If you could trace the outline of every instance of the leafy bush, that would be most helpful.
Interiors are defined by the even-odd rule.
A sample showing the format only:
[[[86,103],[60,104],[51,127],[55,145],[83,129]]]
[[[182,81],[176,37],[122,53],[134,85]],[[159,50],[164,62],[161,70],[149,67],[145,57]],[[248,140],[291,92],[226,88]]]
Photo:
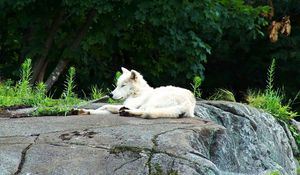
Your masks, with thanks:
[[[0,83],[0,95],[1,99],[0,102],[0,106],[5,106],[5,107],[21,105],[33,105],[38,103],[39,98],[35,98],[35,93],[31,87],[30,85],[31,71],[31,59],[26,59],[24,63],[22,64],[20,72],[20,81],[14,86],[12,86],[12,82],[11,81],[3,82],[5,83]]]
[[[15,77],[16,65],[24,59],[24,54],[31,56],[35,62],[46,62],[45,67],[36,65],[35,73],[45,71],[45,75],[52,71],[60,60],[65,60],[78,66],[78,80],[77,85],[86,90],[93,84],[103,84],[104,88],[110,87],[113,73],[122,66],[133,67],[138,70],[148,70],[144,71],[146,79],[155,86],[170,84],[178,85],[187,87],[195,74],[204,77],[204,67],[209,57],[218,46],[225,48],[243,44],[231,44],[232,35],[240,37],[240,40],[252,40],[261,34],[263,24],[268,22],[259,14],[268,11],[268,7],[251,4],[243,0],[227,1],[214,0],[192,1],[156,1],[146,0],[140,1],[136,0],[128,1],[103,1],[95,0],[83,1],[79,0],[49,1],[23,0],[1,2],[0,10],[1,56],[6,56],[0,59],[0,68],[6,77]],[[45,43],[45,39],[52,42]],[[45,21],[51,21],[45,25]]]

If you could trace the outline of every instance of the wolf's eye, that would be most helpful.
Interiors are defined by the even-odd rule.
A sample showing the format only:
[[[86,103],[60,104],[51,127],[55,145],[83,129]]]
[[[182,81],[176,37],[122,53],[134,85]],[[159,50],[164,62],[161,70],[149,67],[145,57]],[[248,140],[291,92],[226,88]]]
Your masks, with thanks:
[[[121,86],[121,87],[125,87],[125,84],[124,84],[122,85]]]

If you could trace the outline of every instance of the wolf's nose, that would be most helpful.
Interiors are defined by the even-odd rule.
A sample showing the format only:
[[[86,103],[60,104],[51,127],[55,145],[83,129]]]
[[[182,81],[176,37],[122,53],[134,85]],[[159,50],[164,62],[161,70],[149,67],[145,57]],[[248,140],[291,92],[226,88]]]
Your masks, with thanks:
[[[112,95],[114,94],[110,93],[107,95],[111,98],[114,96]]]

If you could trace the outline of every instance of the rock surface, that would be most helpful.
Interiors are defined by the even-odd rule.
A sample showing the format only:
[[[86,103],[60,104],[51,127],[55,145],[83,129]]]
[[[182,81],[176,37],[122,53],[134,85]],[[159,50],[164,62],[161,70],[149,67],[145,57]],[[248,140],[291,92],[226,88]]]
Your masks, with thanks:
[[[65,175],[74,174],[101,174],[105,175],[114,174],[177,174],[190,175],[188,174],[210,175],[265,174],[277,170],[286,175],[296,175],[297,164],[292,153],[299,150],[292,144],[294,141],[280,124],[270,115],[261,111],[245,105],[227,102],[220,102],[202,101],[197,103],[195,112],[198,118],[164,119],[149,120],[113,115],[100,116],[94,115],[86,116],[18,118],[16,119],[0,118],[0,174],[22,174],[27,175],[42,174]]]

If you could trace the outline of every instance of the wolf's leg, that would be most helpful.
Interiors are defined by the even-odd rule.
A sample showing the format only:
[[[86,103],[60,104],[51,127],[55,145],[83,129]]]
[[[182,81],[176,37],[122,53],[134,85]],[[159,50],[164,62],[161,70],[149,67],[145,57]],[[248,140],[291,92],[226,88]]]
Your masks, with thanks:
[[[128,116],[139,117],[143,115],[144,111],[139,109],[131,109],[124,107],[122,107],[119,112],[119,115],[122,116]]]
[[[95,114],[102,115],[109,114],[113,114],[111,113],[115,114],[119,113],[119,109],[124,106],[122,105],[105,105],[97,109],[73,109],[73,114],[84,115]]]
[[[110,111],[108,112],[115,114],[119,113],[120,108],[125,107],[122,105],[105,105],[97,109],[96,110]]]
[[[153,108],[145,110],[139,109],[125,109],[121,111],[120,110],[120,115],[123,116],[131,116],[145,118],[150,118],[148,119],[155,118],[176,118],[187,117],[191,117],[193,116],[188,116],[187,112],[184,112],[184,110],[182,110],[182,106],[177,105],[177,106],[162,108]]]
[[[90,109],[73,109],[72,114],[79,115],[85,115],[96,114],[100,115],[111,114],[111,112],[105,110],[101,110],[97,109],[96,110]]]

